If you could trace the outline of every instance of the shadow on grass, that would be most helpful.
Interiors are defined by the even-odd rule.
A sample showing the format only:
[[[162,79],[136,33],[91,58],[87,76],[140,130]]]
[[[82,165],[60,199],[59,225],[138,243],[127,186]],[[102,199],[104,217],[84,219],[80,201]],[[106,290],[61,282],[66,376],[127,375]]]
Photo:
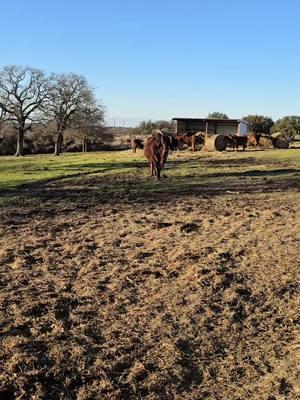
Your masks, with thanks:
[[[1,197],[5,191],[18,191],[25,188],[43,184],[45,183],[59,181],[69,178],[73,178],[100,173],[119,171],[120,172],[127,170],[138,170],[147,166],[146,162],[136,161],[132,161],[130,162],[121,162],[81,164],[77,166],[73,164],[67,165],[59,165],[52,167],[46,168],[42,166],[38,168],[23,168],[22,172],[26,175],[34,175],[45,171],[54,173],[54,176],[44,177],[42,175],[40,179],[35,179],[34,182],[30,181],[23,183],[19,183],[19,179],[15,179],[8,189],[2,189],[1,186],[5,186],[0,181],[0,195]],[[1,173],[5,172],[5,168],[1,166]],[[62,171],[60,175],[57,171]],[[63,172],[64,170],[72,172]],[[9,170],[11,173],[11,166]]]
[[[158,182],[146,175],[146,162],[129,163],[114,163],[110,169],[111,164],[98,163],[102,166],[106,164],[107,170],[114,171],[130,168],[129,172],[106,174],[100,174],[95,171],[70,175],[53,179],[49,181],[23,185],[11,190],[0,191],[0,196],[4,205],[29,206],[37,206],[40,210],[45,205],[57,204],[61,207],[70,206],[75,209],[86,209],[99,203],[144,202],[166,202],[182,196],[196,195],[205,198],[233,194],[267,193],[300,189],[300,170],[293,168],[286,169],[258,170],[237,171],[190,174],[190,169],[185,176],[170,176]],[[175,166],[179,162],[169,161],[169,167]],[[137,168],[144,168],[144,172],[138,172]],[[186,164],[190,161],[181,161],[181,164]],[[168,170],[176,173],[176,168]],[[192,160],[197,162],[200,170],[199,160]]]
[[[30,164],[22,166],[22,170],[31,170],[34,172],[42,171],[46,171],[73,170],[84,171],[85,169],[102,171],[103,170],[113,170],[120,169],[137,168],[141,168],[145,166],[147,162],[133,160],[132,161],[118,162],[113,162],[115,161],[109,162],[85,163],[77,164],[66,164],[62,163],[52,164],[47,163],[46,165],[40,164]],[[1,165],[1,172],[11,171],[11,165]]]
[[[146,163],[145,161],[137,161],[133,160],[129,162],[109,162],[89,163],[76,165],[72,164],[68,165],[63,165],[63,168],[65,168],[71,170],[81,170],[86,168],[89,169],[98,170],[100,171],[124,169],[138,168],[142,168],[145,167]],[[62,168],[62,166],[58,166],[57,170]]]
[[[222,177],[222,176],[226,178],[233,177],[272,177],[288,175],[293,174],[297,175],[296,174],[300,176],[300,169],[292,168],[288,169],[277,169],[266,171],[268,170],[251,170],[239,172],[228,172],[220,174],[221,173],[214,173],[203,176],[212,177]]]

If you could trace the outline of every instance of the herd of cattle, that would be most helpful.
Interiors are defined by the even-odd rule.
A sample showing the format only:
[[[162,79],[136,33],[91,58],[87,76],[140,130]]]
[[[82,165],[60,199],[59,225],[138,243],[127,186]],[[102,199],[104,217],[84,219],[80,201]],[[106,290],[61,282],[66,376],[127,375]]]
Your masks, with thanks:
[[[133,152],[135,153],[137,149],[144,149],[144,154],[149,163],[151,172],[151,176],[156,176],[157,180],[160,180],[161,172],[165,164],[170,150],[171,151],[180,150],[184,145],[192,148],[195,153],[197,145],[204,145],[205,141],[205,134],[201,133],[191,134],[177,134],[174,136],[169,134],[165,134],[159,130],[154,130],[151,137],[147,138],[145,144],[141,139],[137,138],[132,139],[131,142]],[[227,142],[227,146],[237,151],[241,146],[244,151],[248,145],[249,146],[257,148],[260,141],[260,135],[252,135],[243,137],[235,135],[226,137]]]

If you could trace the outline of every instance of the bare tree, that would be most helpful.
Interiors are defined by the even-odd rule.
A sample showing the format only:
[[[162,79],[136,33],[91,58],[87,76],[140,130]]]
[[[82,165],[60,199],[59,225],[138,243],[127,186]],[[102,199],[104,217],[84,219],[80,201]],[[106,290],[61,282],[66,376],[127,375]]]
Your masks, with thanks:
[[[73,135],[81,141],[82,148],[82,152],[88,152],[88,146],[93,140],[96,141],[99,137],[103,131],[104,125],[104,121],[105,109],[102,104],[97,104],[93,98],[91,104],[86,104],[80,108],[74,118],[73,125]]]
[[[24,156],[24,136],[27,131],[31,129],[32,125],[40,120],[43,112],[43,108],[49,89],[48,80],[42,71],[29,67],[22,67],[13,65],[4,67],[0,73],[0,109],[6,113],[8,121],[12,123],[17,132],[17,146],[15,156]]]
[[[91,104],[93,97],[93,93],[85,78],[79,75],[71,73],[72,74],[57,74],[52,76],[52,89],[49,98],[47,108],[50,118],[55,122],[56,130],[56,138],[54,154],[57,156],[61,154],[65,130],[71,127],[75,117],[79,110],[83,108],[85,104]]]
[[[7,126],[7,113],[1,107],[0,110],[0,145],[5,138],[7,131],[8,127]]]

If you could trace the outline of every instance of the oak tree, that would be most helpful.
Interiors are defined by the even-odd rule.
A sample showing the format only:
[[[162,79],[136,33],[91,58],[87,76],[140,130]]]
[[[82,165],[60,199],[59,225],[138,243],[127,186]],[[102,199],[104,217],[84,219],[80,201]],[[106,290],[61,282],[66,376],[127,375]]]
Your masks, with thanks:
[[[280,132],[284,134],[289,140],[293,140],[295,136],[299,135],[300,133],[300,116],[286,116],[281,119],[277,120],[272,130],[274,132]]]
[[[79,108],[77,113],[75,115],[73,120],[71,136],[74,136],[75,138],[80,140],[82,148],[82,152],[87,152],[89,144],[100,139],[100,137],[104,131],[104,123],[105,107],[101,104],[96,102],[96,100],[92,98],[90,104],[85,104]]]
[[[219,112],[212,112],[214,113],[209,113],[207,118],[210,119],[229,119],[227,115],[227,114]]]
[[[267,135],[269,135],[274,124],[274,121],[269,117],[261,115],[248,115],[242,118],[244,120],[249,123],[248,124],[249,131],[250,131],[258,135],[262,134]]]
[[[55,124],[56,133],[55,148],[54,155],[58,156],[62,150],[64,136],[64,132],[71,127],[77,113],[84,108],[84,106],[91,103],[93,99],[93,92],[84,77],[73,73],[68,74],[56,74],[51,76],[52,86],[47,105],[47,111],[50,118]]]
[[[6,114],[8,122],[12,123],[17,132],[17,137],[16,156],[24,156],[24,136],[28,130],[30,130],[33,124],[41,120],[44,112],[44,106],[49,90],[49,81],[42,71],[34,68],[11,65],[3,68],[0,72],[0,109]]]

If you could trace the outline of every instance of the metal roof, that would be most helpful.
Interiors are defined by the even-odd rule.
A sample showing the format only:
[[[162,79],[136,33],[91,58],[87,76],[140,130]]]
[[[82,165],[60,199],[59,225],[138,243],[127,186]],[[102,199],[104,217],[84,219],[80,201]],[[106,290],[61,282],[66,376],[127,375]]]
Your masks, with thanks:
[[[232,123],[236,123],[243,122],[247,124],[248,124],[248,122],[241,119],[223,119],[205,118],[190,118],[174,117],[176,118],[172,118],[172,120],[181,121],[190,121],[209,122],[213,122]]]

